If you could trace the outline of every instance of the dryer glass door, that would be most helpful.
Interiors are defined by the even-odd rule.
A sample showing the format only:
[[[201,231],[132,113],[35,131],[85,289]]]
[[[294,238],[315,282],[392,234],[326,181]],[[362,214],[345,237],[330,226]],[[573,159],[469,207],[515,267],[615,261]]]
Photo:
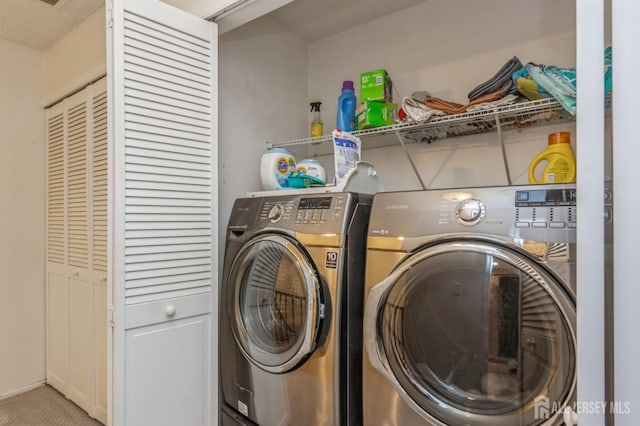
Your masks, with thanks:
[[[307,256],[290,239],[277,235],[267,235],[255,239],[246,244],[236,257],[231,270],[229,284],[234,287],[228,294],[227,307],[235,337],[246,357],[259,367],[269,372],[280,373],[294,368],[314,350],[320,324],[322,307],[318,276]]]
[[[428,248],[410,258],[379,286],[387,286],[376,304],[378,347],[385,367],[382,372],[399,389],[407,402],[425,418],[440,420],[446,424],[501,425],[505,426],[541,424],[551,416],[558,415],[563,403],[569,402],[575,386],[575,307],[555,278],[526,256],[491,243],[461,241],[442,244]]]

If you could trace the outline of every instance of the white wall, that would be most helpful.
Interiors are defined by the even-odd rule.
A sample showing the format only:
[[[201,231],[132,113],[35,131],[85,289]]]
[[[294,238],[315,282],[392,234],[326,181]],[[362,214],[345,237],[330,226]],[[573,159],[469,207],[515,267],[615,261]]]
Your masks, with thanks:
[[[0,226],[0,399],[44,381],[45,375],[45,126],[42,104],[43,94],[43,53],[4,40],[0,41],[0,130]]]
[[[223,241],[231,207],[234,200],[245,195],[248,191],[260,190],[259,171],[260,158],[266,147],[265,142],[270,141],[297,138],[307,134],[307,73],[306,44],[301,39],[284,30],[271,18],[265,17],[221,36],[219,46],[219,91],[219,120],[220,236]]]
[[[45,53],[44,58],[45,73],[44,78],[44,104],[48,106],[102,76],[106,73],[106,37],[105,10],[103,6],[58,41]]]

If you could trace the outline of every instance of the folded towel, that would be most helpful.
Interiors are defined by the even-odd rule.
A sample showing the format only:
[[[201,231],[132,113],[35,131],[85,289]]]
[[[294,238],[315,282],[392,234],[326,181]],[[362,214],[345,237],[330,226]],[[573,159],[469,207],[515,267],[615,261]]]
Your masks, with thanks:
[[[427,99],[423,102],[428,108],[439,110],[449,115],[459,114],[465,112],[470,107],[479,104],[495,101],[504,97],[504,93],[499,91],[482,96],[465,105],[463,105],[433,97]]]
[[[512,74],[516,71],[522,68],[522,64],[516,56],[514,56],[501,67],[496,74],[486,81],[473,88],[468,95],[468,99],[472,101],[489,94],[500,92],[505,95],[513,90]]]
[[[429,121],[435,117],[458,114],[466,112],[472,112],[496,108],[497,107],[514,103],[519,99],[519,96],[510,94],[505,96],[500,92],[496,92],[482,97],[465,105],[460,104],[433,97],[426,98],[422,103],[412,97],[404,97],[402,101],[402,108],[409,117],[416,123],[424,123]]]
[[[444,112],[434,109],[429,108],[422,102],[417,101],[410,97],[404,97],[402,101],[402,108],[407,115],[416,123],[423,123],[427,122],[433,118],[446,115]]]
[[[553,97],[541,87],[537,83],[529,74],[526,67],[525,67],[513,73],[512,79],[517,90],[517,92],[529,100],[537,100],[545,98]]]
[[[466,112],[475,112],[493,109],[499,107],[512,104],[517,102],[520,96],[512,94],[507,94],[507,95],[497,100],[479,103],[468,106]]]
[[[541,88],[555,98],[571,115],[575,115],[576,111],[576,72],[575,68],[562,68],[554,66],[548,66],[530,63],[525,66],[525,67],[530,76],[537,84]]]

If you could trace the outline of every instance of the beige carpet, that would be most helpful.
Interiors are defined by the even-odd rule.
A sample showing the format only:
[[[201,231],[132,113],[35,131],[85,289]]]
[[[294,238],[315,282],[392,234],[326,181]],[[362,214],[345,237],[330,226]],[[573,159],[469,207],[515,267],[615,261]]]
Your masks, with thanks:
[[[70,426],[74,425],[91,426],[98,426],[102,424],[91,418],[81,409],[50,386],[43,386],[28,392],[0,401],[0,426],[10,425],[15,426]]]

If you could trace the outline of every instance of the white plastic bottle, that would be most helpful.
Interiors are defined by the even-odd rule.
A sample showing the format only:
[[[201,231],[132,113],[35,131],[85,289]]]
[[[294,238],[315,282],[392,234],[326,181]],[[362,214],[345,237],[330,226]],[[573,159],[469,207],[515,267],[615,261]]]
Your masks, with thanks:
[[[266,151],[263,155],[261,159],[260,173],[263,189],[268,190],[280,189],[288,187],[288,178],[290,171],[295,171],[295,159],[291,153],[285,149],[279,148],[273,148]]]

